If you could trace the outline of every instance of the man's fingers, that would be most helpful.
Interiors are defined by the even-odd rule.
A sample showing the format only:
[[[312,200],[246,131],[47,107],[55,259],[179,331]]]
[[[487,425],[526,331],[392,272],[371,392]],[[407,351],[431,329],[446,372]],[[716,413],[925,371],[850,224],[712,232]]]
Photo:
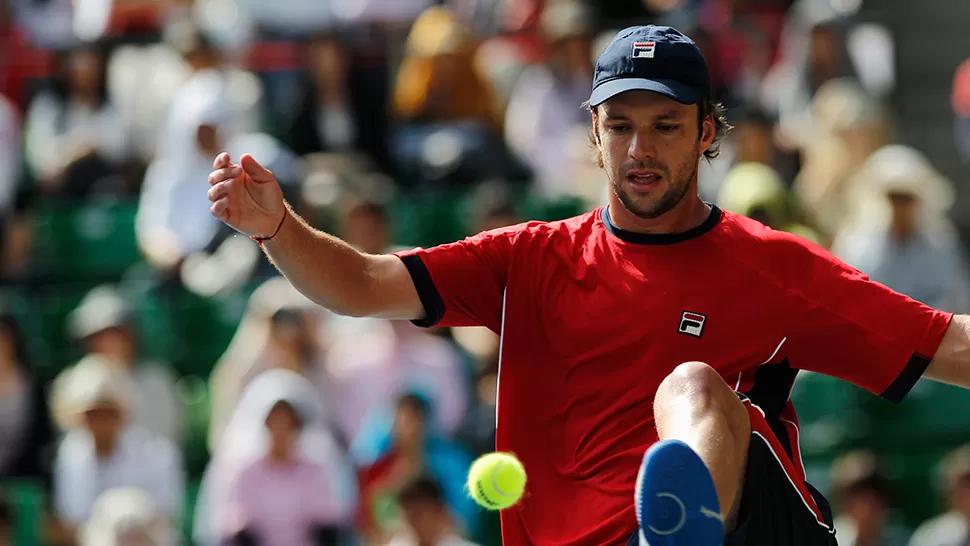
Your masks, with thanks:
[[[213,166],[214,169],[219,169],[227,167],[231,165],[231,159],[228,153],[224,152],[218,154],[214,161]]]
[[[228,217],[228,207],[229,203],[227,198],[223,198],[218,200],[213,203],[210,208],[210,212],[217,218],[222,221],[227,221]]]
[[[208,199],[214,203],[229,193],[233,180],[229,179],[214,185],[208,190]]]
[[[213,186],[227,180],[230,180],[242,175],[242,169],[237,166],[228,167],[216,170],[211,173],[208,178],[209,184]]]
[[[243,154],[240,159],[240,166],[247,172],[252,180],[258,183],[262,183],[271,182],[275,180],[273,173],[261,165],[249,154]]]

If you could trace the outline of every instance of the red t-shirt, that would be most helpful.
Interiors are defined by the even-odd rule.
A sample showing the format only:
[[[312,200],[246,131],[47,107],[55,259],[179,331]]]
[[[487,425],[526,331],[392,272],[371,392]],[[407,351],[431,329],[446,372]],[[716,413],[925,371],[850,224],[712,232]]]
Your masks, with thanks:
[[[803,238],[772,230],[755,221],[715,208],[706,223],[684,234],[650,235],[626,232],[612,225],[605,209],[555,223],[534,222],[487,232],[455,243],[399,254],[411,273],[426,310],[424,325],[460,326],[483,325],[501,334],[496,449],[516,453],[530,476],[523,502],[501,514],[505,546],[624,544],[636,528],[633,501],[635,479],[643,453],[657,438],[651,407],[660,382],[680,363],[700,360],[714,367],[733,388],[746,393],[765,410],[769,422],[791,417],[789,394],[798,368],[841,378],[892,400],[900,400],[922,374],[939,345],[953,315],[936,311],[872,281]],[[797,438],[782,443],[797,452]]]

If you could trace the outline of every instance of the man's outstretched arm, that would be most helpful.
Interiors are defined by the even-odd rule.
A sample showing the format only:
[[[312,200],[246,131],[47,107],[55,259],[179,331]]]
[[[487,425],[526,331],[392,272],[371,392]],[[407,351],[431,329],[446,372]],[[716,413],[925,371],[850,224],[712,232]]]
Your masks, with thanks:
[[[952,320],[944,336],[936,353],[924,375],[932,379],[964,387],[970,389],[970,316],[964,315],[955,315]]]
[[[243,234],[268,239],[263,242],[263,248],[281,273],[306,297],[338,314],[403,319],[419,319],[424,317],[424,309],[407,268],[398,257],[363,254],[343,241],[309,226],[285,204],[280,187],[272,173],[260,165],[248,154],[241,157],[238,165],[231,162],[228,154],[222,153],[215,159],[213,172],[209,176],[210,188],[208,194],[212,214]]]

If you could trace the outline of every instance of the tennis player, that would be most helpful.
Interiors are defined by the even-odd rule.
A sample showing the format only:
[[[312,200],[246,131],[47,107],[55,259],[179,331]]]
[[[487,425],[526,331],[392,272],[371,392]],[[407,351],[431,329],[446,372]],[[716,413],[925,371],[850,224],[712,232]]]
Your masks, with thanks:
[[[725,544],[764,546],[836,545],[832,516],[825,499],[807,483],[799,452],[799,425],[789,395],[798,370],[810,370],[843,379],[890,400],[899,401],[921,376],[970,387],[970,320],[932,309],[875,283],[811,243],[702,202],[697,189],[698,162],[714,155],[726,129],[722,109],[712,102],[709,69],[694,42],[673,28],[648,26],[621,30],[597,61],[590,101],[593,139],[611,191],[608,206],[564,221],[527,223],[483,233],[452,244],[389,255],[367,255],[307,225],[286,205],[274,176],[247,154],[234,163],[225,153],[217,157],[209,181],[213,215],[260,242],[277,267],[305,295],[338,314],[409,319],[422,326],[486,326],[502,335],[496,449],[516,453],[530,474],[523,502],[501,514],[505,546],[599,545],[702,546]]]

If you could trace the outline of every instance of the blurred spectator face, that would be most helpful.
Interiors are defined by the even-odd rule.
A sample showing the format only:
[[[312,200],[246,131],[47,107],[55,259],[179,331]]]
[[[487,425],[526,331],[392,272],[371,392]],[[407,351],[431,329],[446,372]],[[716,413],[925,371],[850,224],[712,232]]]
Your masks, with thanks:
[[[105,356],[118,363],[128,366],[134,365],[135,349],[133,337],[131,332],[126,326],[118,326],[100,331],[88,337],[85,342],[87,352]]]
[[[345,240],[353,246],[366,253],[375,254],[380,254],[385,252],[389,244],[389,236],[387,230],[387,222],[382,210],[378,206],[359,204],[348,208],[345,212],[342,221],[341,231]]]
[[[862,489],[849,493],[843,501],[843,513],[853,520],[857,526],[859,537],[877,536],[885,524],[887,508],[887,502],[878,491],[867,489]]]
[[[772,137],[772,126],[758,122],[740,123],[735,130],[735,136],[738,147],[738,163],[751,162],[772,165],[774,153],[774,145]]]
[[[839,37],[833,29],[823,26],[816,26],[811,33],[810,57],[809,61],[812,73],[818,84],[833,78],[837,75],[841,59],[841,46]]]
[[[696,182],[699,160],[702,150],[697,105],[684,105],[655,93],[643,91],[631,91],[615,96],[596,108],[595,130],[598,150],[614,196],[628,212],[642,219],[657,218],[674,208],[688,193]],[[702,124],[711,139],[714,134],[713,120],[709,118]]]
[[[71,89],[77,94],[83,96],[89,96],[96,95],[99,91],[103,75],[104,68],[100,57],[95,50],[83,49],[72,52],[68,59],[68,77]]]
[[[593,66],[591,56],[591,40],[585,36],[572,36],[559,41],[553,44],[553,51],[552,64],[564,79],[575,81],[581,81],[587,83],[592,77]]]
[[[901,238],[905,238],[912,234],[916,230],[919,212],[919,200],[913,193],[898,191],[892,191],[887,196],[891,204],[892,212],[892,228],[895,234]]]
[[[278,460],[291,460],[294,451],[294,447],[300,431],[300,421],[293,408],[287,402],[279,402],[272,409],[266,419],[266,426],[270,439],[270,454]]]
[[[480,377],[477,384],[477,393],[480,403],[484,405],[494,405],[497,399],[498,385],[498,376],[496,371],[489,371]]]
[[[418,445],[423,441],[424,433],[424,424],[427,412],[423,402],[412,394],[402,398],[398,404],[393,427],[393,435],[397,445],[405,447],[413,447]]]
[[[401,507],[408,523],[416,537],[418,544],[435,544],[440,534],[444,512],[444,508],[440,503],[430,499],[412,499],[402,503]]]
[[[281,360],[276,363],[277,367],[289,368],[299,373],[305,371],[301,369],[292,369],[292,366],[301,366],[307,360],[311,359],[316,345],[316,322],[312,320],[311,315],[303,310],[291,309],[283,309],[274,313],[271,319],[270,334],[271,343],[291,358]]]
[[[83,424],[94,440],[97,453],[111,453],[120,435],[123,424],[123,417],[121,409],[116,405],[109,403],[102,403],[94,406],[83,413]]]
[[[314,83],[320,91],[333,91],[342,87],[344,83],[346,65],[341,45],[332,37],[323,37],[314,40],[310,45],[309,53],[310,61],[310,69],[314,79]]]

